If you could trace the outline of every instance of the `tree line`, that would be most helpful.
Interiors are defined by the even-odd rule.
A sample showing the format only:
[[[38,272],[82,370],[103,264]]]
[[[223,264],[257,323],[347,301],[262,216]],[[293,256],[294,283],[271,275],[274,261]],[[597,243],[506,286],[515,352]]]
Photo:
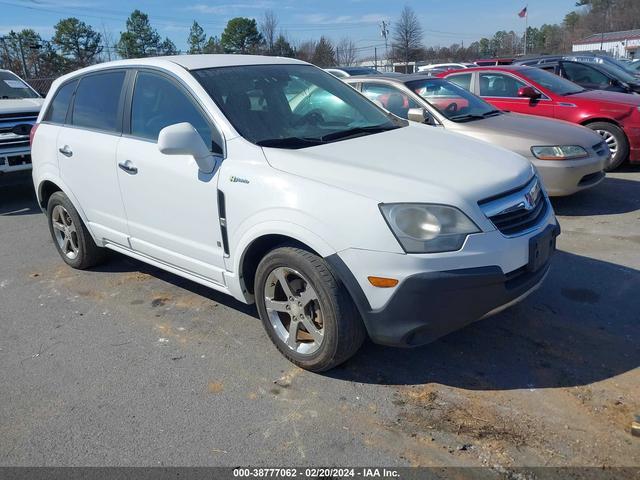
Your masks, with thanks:
[[[29,78],[44,77],[54,77],[93,64],[120,58],[137,58],[170,55],[181,53],[171,39],[162,37],[152,25],[148,15],[136,9],[126,20],[125,29],[115,42],[105,30],[100,32],[90,25],[74,17],[62,19],[54,27],[54,35],[48,40],[32,29],[15,30],[0,38],[0,66]],[[251,18],[239,17],[229,20],[220,36],[208,35],[200,24],[194,20],[188,35],[186,54],[210,53],[259,54],[300,58],[325,67],[338,64],[353,65],[357,59],[357,50],[353,41],[347,37],[334,44],[328,37],[295,43],[279,27],[279,20],[273,11],[266,11],[260,23]]]
[[[530,54],[549,54],[570,52],[574,43],[590,35],[605,32],[630,30],[640,28],[640,0],[577,0],[576,5],[577,9],[566,14],[562,22],[555,24],[544,24],[540,27],[528,27],[526,37],[526,51]],[[525,37],[524,32],[507,31],[503,30],[497,32],[491,37],[482,38],[465,46],[462,42],[445,46],[423,47],[424,34],[417,17],[412,9],[406,7],[395,25],[393,47],[391,55],[394,61],[406,62],[420,60],[435,62],[460,61],[468,61],[483,57],[508,57],[520,55],[525,51]],[[600,49],[598,44],[594,49]]]
[[[115,41],[105,29],[99,30],[74,17],[62,19],[54,26],[54,35],[49,39],[45,39],[31,28],[0,36],[0,65],[28,77],[54,77],[99,62],[120,58],[137,58],[181,53],[171,39],[161,36],[151,23],[148,15],[136,9],[126,20],[125,29]],[[340,65],[354,65],[362,56],[354,41],[347,36],[336,42],[325,36],[315,39],[293,42],[280,27],[279,21],[274,11],[266,11],[261,21],[251,18],[239,17],[229,20],[220,36],[207,34],[197,20],[192,23],[188,36],[186,53],[225,53],[274,55],[298,58],[325,67]],[[560,24],[545,24],[540,27],[529,27],[526,34],[527,53],[561,53],[571,50],[571,45],[577,40],[593,33],[640,28],[640,0],[577,0],[577,10],[569,12]],[[389,60],[406,63],[413,61],[462,61],[491,56],[516,56],[524,51],[525,34],[502,30],[488,38],[482,38],[465,46],[460,42],[446,46],[424,47],[425,32],[415,11],[406,5],[392,25]]]

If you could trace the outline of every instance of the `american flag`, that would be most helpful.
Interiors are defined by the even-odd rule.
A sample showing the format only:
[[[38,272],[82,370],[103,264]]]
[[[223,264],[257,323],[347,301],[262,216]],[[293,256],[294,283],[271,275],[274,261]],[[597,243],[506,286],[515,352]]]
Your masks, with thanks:
[[[519,17],[522,18],[523,18],[527,16],[527,7],[524,7],[518,14]]]

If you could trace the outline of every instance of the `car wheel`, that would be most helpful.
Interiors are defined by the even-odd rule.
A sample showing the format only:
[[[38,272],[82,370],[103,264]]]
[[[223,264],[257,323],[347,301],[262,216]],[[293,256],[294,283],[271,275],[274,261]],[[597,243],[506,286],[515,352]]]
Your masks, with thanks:
[[[77,269],[86,269],[101,263],[105,257],[105,251],[97,246],[70,200],[63,192],[54,192],[48,202],[47,213],[50,232],[60,256],[70,266]]]
[[[586,125],[590,128],[602,136],[611,151],[611,157],[609,161],[605,166],[605,171],[613,171],[623,163],[627,158],[629,154],[629,144],[625,133],[616,125],[606,122],[596,122]]]
[[[326,371],[345,361],[356,353],[364,341],[366,334],[365,328],[352,300],[342,283],[336,278],[326,263],[321,257],[302,249],[291,247],[282,247],[271,251],[262,260],[257,269],[255,279],[255,293],[258,312],[269,337],[283,355],[296,365],[311,371]]]

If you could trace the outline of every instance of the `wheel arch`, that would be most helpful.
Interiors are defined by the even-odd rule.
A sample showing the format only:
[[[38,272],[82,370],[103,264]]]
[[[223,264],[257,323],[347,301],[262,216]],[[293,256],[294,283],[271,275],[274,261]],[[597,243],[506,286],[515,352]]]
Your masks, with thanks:
[[[66,195],[78,213],[81,219],[87,227],[88,230],[94,241],[98,243],[88,223],[87,217],[84,211],[81,207],[77,199],[65,183],[60,178],[47,175],[40,178],[39,179],[36,190],[37,201],[42,210],[46,213],[48,202],[52,194],[59,191]]]
[[[262,258],[270,251],[281,246],[294,246],[306,250],[323,258],[337,252],[322,239],[313,233],[301,227],[291,228],[293,224],[284,225],[278,222],[268,226],[262,225],[245,235],[243,239],[238,245],[234,269],[237,273],[240,291],[247,303],[253,303],[254,285],[254,278],[257,267]]]
[[[617,120],[611,118],[591,117],[593,118],[583,119],[580,123],[580,125],[584,126],[588,126],[589,124],[601,122],[604,123],[610,123],[616,126],[622,130],[624,131],[621,125]]]

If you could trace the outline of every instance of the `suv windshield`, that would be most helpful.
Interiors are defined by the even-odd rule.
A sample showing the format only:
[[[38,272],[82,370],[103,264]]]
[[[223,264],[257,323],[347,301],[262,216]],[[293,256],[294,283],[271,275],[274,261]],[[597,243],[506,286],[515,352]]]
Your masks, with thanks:
[[[531,67],[526,67],[521,70],[525,76],[555,94],[563,96],[582,92],[586,90],[578,85],[568,80],[562,78],[554,74],[539,68]]]
[[[302,148],[385,131],[403,126],[407,123],[395,119],[347,85],[333,76],[310,65],[279,64],[275,65],[262,65],[221,67],[197,70],[192,73],[216,103],[237,131],[246,139],[257,145],[282,148]]]
[[[39,95],[34,92],[25,82],[15,75],[6,71],[0,71],[0,99],[11,99],[34,98],[39,98]]]
[[[443,115],[450,120],[458,122],[484,118],[501,112],[488,103],[459,86],[450,82],[440,79],[427,79],[407,82],[406,86],[425,100]]]
[[[627,69],[624,69],[612,64],[606,63],[597,64],[600,68],[606,71],[620,81],[632,84],[638,83],[638,79],[633,75],[629,73]]]

